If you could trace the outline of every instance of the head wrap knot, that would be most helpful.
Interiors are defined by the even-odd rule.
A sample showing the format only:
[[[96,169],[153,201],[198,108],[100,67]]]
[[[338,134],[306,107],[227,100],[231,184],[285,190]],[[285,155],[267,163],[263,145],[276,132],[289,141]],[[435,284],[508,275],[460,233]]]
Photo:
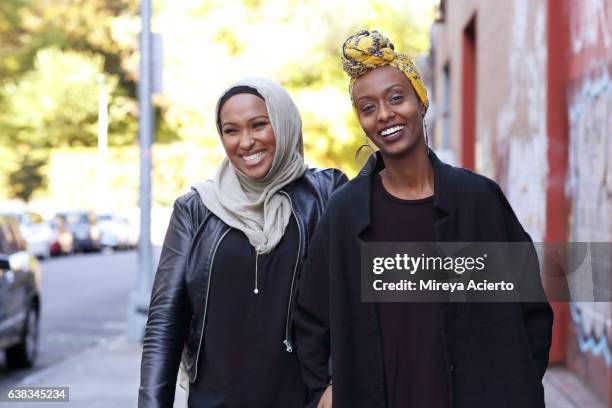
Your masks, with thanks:
[[[342,62],[344,71],[351,77],[349,85],[349,91],[354,106],[353,93],[353,88],[357,78],[376,68],[387,65],[393,66],[403,72],[412,85],[418,98],[426,111],[429,105],[427,90],[420,74],[413,60],[406,55],[394,51],[394,46],[387,37],[375,30],[370,31],[366,30],[360,30],[347,38],[342,47]]]

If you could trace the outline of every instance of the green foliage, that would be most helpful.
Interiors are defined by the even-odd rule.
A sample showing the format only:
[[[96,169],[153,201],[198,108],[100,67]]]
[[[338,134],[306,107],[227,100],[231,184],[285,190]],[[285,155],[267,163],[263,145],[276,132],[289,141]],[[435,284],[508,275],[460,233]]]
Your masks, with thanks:
[[[137,14],[137,2],[126,0],[56,0],[52,2],[45,0],[3,0],[0,7],[0,79],[13,78],[32,68],[36,54],[40,49],[51,47],[93,52],[105,57],[105,72],[118,75],[133,95],[134,83],[121,61],[134,52],[136,43],[128,45],[118,40],[113,30],[113,26],[122,19],[134,19]]]
[[[414,57],[426,51],[429,45],[429,28],[434,16],[433,2],[416,3],[410,0],[354,0],[350,2],[331,2],[327,0],[228,0],[224,2],[210,1],[206,10],[200,8],[196,14],[200,19],[200,24],[215,30],[217,34],[203,41],[202,49],[211,49],[214,44],[223,44],[227,55],[214,54],[216,64],[229,67],[228,72],[239,72],[241,76],[260,75],[273,77],[290,91],[302,113],[304,126],[305,153],[311,165],[339,167],[351,175],[356,174],[359,164],[355,163],[355,151],[363,142],[363,133],[353,113],[347,92],[348,79],[342,69],[340,58],[342,44],[348,35],[361,28],[376,29],[384,33],[393,41],[396,50]],[[213,81],[231,82],[237,78],[216,70],[207,84],[205,74],[202,80],[202,89],[210,89]],[[212,104],[208,104],[205,109],[212,110]],[[203,65],[212,72],[213,68]]]
[[[245,50],[243,45],[235,33],[227,28],[220,29],[215,35],[214,39],[216,42],[225,44],[228,50],[229,54],[233,56],[241,53]]]
[[[205,153],[188,160],[179,152],[154,162],[155,202],[165,205],[172,202],[181,189],[209,173],[202,173],[202,167],[186,164],[208,160],[207,166],[218,164],[219,153],[213,113],[218,94],[230,83],[244,76],[265,76],[275,78],[290,91],[303,116],[306,158],[309,165],[338,167],[353,176],[359,167],[354,158],[356,149],[363,141],[363,133],[353,114],[347,91],[348,81],[340,65],[340,46],[347,35],[360,28],[378,29],[390,37],[398,50],[415,56],[428,49],[428,33],[435,1],[415,2],[411,0],[354,0],[345,2],[324,0],[155,0],[153,27],[164,34],[164,95],[154,97],[155,139],[156,143],[197,142]],[[9,154],[0,167],[0,190],[31,199],[33,190],[44,188],[44,151],[59,149],[80,149],[97,144],[99,76],[103,76],[109,103],[109,145],[128,150],[135,149],[137,130],[136,82],[138,77],[138,0],[0,0],[0,156]],[[114,179],[133,190],[137,185],[137,155],[117,155]],[[56,195],[62,183],[55,180],[62,174],[55,171],[49,179],[49,191]],[[97,171],[91,168],[92,174],[83,175],[84,183]]]
[[[14,169],[9,173],[8,180],[8,192],[13,197],[19,198],[26,202],[28,202],[36,190],[45,187],[48,181],[46,175],[45,170],[48,158],[48,152],[40,149],[32,150],[22,145],[22,148],[18,150],[18,154],[15,158]]]
[[[0,102],[0,143],[14,149],[17,166],[6,173],[10,195],[27,201],[35,190],[44,188],[46,184],[42,172],[47,159],[45,155],[33,157],[34,152],[65,146],[96,146],[98,136],[98,109],[100,93],[105,92],[108,97],[108,140],[110,145],[122,145],[134,143],[136,139],[137,123],[135,112],[136,105],[118,85],[118,80],[115,76],[101,74],[104,62],[103,57],[96,54],[72,51],[62,51],[56,48],[39,50],[34,61],[33,69],[25,73],[14,82],[7,82],[0,89],[3,98]],[[16,146],[27,146],[27,155],[17,151]]]
[[[104,59],[98,55],[50,48],[39,51],[34,63],[34,69],[26,73],[16,82],[6,84],[0,91],[4,98],[0,115],[0,140],[9,145],[22,144],[47,148],[65,146],[93,146],[97,144],[98,101],[100,92],[106,92],[110,97],[109,122],[109,144],[133,143],[135,139],[135,118],[129,114],[134,110],[133,102],[116,92],[118,81],[116,77],[101,74]],[[106,91],[102,91],[98,78],[104,78]]]
[[[21,39],[25,32],[21,25],[23,20],[22,12],[29,3],[27,0],[3,0],[0,4],[0,79],[7,76],[19,72],[26,63],[23,55],[28,53],[21,49],[22,39]]]
[[[261,8],[264,2],[264,0],[242,0],[243,5],[249,9],[253,9],[255,10]]]
[[[129,0],[1,0],[0,5],[0,142],[10,153],[9,162],[15,166],[2,168],[3,183],[11,196],[28,200],[35,189],[45,187],[45,180],[41,173],[48,155],[39,153],[49,148],[61,146],[93,145],[97,143],[98,90],[97,77],[105,71],[110,103],[109,110],[110,125],[109,142],[113,144],[134,143],[136,129],[134,76],[126,62],[135,51],[136,42],[124,41],[116,28],[121,22],[136,18],[137,2]]]

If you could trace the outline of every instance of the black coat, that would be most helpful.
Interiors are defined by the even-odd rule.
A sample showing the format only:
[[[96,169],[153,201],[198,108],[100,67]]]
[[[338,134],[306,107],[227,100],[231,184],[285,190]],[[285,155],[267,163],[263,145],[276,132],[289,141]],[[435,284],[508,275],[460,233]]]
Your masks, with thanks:
[[[216,248],[230,228],[204,206],[197,192],[192,190],[176,200],[162,249],[159,264],[153,285],[143,345],[138,407],[169,407],[173,405],[178,368],[181,363],[191,382],[196,381],[198,364],[205,332],[205,324],[210,276]],[[332,192],[347,181],[346,176],[337,169],[308,169],[302,177],[284,187],[281,193],[288,195],[299,228],[300,252],[299,262],[295,266],[293,279],[297,280],[296,272],[300,271],[309,246],[309,241]],[[284,345],[279,341],[278,347],[283,347],[289,354],[294,352],[292,336],[293,320],[292,305],[296,288],[292,285],[289,296],[289,314],[287,318]]]
[[[375,303],[361,302],[360,253],[362,234],[370,224],[370,203],[372,180],[384,164],[379,154],[376,169],[371,175],[361,174],[337,191],[333,196],[311,242],[311,248],[299,282],[295,317],[297,347],[307,385],[316,391],[325,387],[329,380],[329,356],[333,373],[333,408],[372,408],[385,407],[384,361]],[[443,303],[443,331],[446,347],[445,354],[449,387],[449,407],[535,408],[544,406],[544,394],[541,380],[547,367],[553,316],[549,303],[449,303]],[[524,231],[498,185],[486,177],[443,163],[430,151],[434,175],[435,236],[437,242],[496,242],[531,241],[529,235]]]

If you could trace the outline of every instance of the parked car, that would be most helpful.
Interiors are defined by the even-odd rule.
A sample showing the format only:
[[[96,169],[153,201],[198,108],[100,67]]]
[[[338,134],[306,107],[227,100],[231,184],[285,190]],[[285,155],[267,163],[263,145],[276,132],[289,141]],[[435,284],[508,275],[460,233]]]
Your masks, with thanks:
[[[58,213],[56,217],[61,219],[67,226],[73,235],[74,250],[78,252],[82,252],[99,251],[101,248],[99,227],[98,227],[96,214],[90,211],[78,210]]]
[[[131,239],[131,232],[130,225],[127,218],[112,213],[98,214],[98,224],[100,232],[100,241],[102,246],[117,249],[131,249],[134,245]]]
[[[47,258],[51,255],[52,233],[51,227],[44,220],[40,214],[30,211],[16,211],[14,212],[4,212],[1,214],[12,216],[17,219],[20,231],[26,242],[28,250],[30,253],[39,258]]]
[[[73,234],[66,224],[63,218],[59,217],[55,217],[49,221],[52,232],[52,236],[50,252],[54,256],[71,254],[74,250],[74,238]]]
[[[40,292],[41,272],[40,265],[36,258],[27,250],[25,241],[21,235],[17,219],[10,216],[0,216],[0,350],[4,350],[6,357],[6,363],[9,368],[19,368],[30,367],[35,364],[39,346],[39,320],[41,308],[41,299]]]

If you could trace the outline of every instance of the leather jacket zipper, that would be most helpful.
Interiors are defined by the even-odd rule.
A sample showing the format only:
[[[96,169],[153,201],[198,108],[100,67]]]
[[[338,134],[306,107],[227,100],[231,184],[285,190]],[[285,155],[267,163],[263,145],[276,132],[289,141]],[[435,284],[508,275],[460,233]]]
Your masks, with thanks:
[[[291,198],[288,193],[281,191],[280,192],[288,197],[290,202],[292,214],[296,221],[298,227],[299,235],[298,248],[297,255],[291,282],[287,312],[284,344],[288,353],[293,353],[293,348],[290,337],[290,329],[289,325],[292,297],[294,284],[300,257],[302,242],[302,230],[298,219],[293,208],[293,204]],[[198,364],[204,333],[210,287],[212,268],[217,250],[221,242],[230,230],[229,228],[221,237],[217,243],[213,252],[210,263],[206,296],[204,311],[202,322],[202,328],[195,363],[195,372],[193,382],[196,381],[198,373]]]
[[[292,213],[298,227],[299,238],[297,255],[292,278],[291,282],[288,305],[286,323],[284,344],[288,353],[293,353],[293,347],[291,343],[289,321],[290,321],[291,307],[294,283],[296,275],[300,257],[302,241],[302,232],[299,220],[296,215],[294,210],[292,201],[290,195],[283,191],[279,191],[283,194],[287,196],[290,202],[291,208]]]
[[[220,244],[223,239],[232,228],[228,228],[221,236],[214,249],[212,255],[209,268],[208,281],[204,311],[202,322],[201,336],[200,337],[195,363],[195,372],[193,382],[197,379],[198,362],[204,334],[207,311],[211,279],[212,272],[214,260],[217,251]]]

